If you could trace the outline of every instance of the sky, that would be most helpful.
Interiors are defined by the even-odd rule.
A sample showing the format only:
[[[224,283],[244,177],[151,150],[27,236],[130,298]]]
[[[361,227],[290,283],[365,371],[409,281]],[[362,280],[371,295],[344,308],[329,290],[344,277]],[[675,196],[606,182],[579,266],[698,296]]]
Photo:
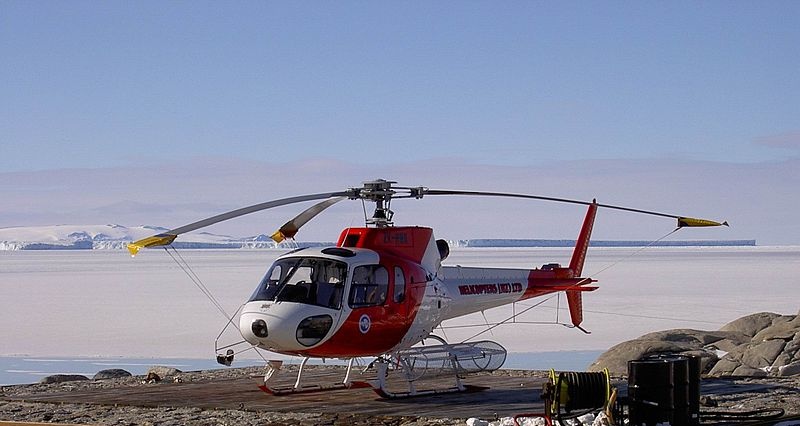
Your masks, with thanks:
[[[681,231],[678,238],[755,239],[761,244],[800,244],[800,226],[795,224],[800,180],[800,25],[800,3],[788,1],[622,2],[447,1],[427,2],[187,2],[0,1],[0,200],[0,227],[92,223],[176,227],[219,212],[280,197],[344,189],[378,177],[434,188],[494,190],[583,199],[730,221],[731,229]],[[578,208],[517,202],[455,199],[397,203],[398,223],[431,225],[449,238],[573,238],[584,212]],[[673,228],[660,220],[605,212],[595,233],[603,238],[656,239]],[[349,202],[308,225],[308,239],[334,239],[339,227],[364,223],[361,205]],[[209,230],[245,235],[269,231],[298,211],[294,206]]]

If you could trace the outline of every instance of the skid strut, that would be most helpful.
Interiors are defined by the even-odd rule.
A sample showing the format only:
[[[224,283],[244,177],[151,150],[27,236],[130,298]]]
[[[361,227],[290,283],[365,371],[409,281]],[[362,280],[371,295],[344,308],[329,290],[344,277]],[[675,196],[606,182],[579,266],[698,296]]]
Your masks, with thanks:
[[[269,361],[267,365],[268,369],[265,375],[263,384],[258,386],[261,390],[269,394],[277,396],[306,393],[320,392],[334,390],[371,387],[363,382],[354,382],[350,380],[350,376],[354,360],[353,358],[349,359],[346,374],[344,380],[340,383],[325,385],[316,384],[312,385],[302,385],[301,380],[303,371],[309,359],[310,358],[304,357],[300,364],[296,380],[293,386],[275,387],[269,386],[269,382],[273,379],[282,366],[282,361]]]

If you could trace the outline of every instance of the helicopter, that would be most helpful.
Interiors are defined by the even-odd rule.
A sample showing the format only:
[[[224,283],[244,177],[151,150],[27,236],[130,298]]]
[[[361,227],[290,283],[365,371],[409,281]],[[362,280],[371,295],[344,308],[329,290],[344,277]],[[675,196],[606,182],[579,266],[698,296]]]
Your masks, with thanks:
[[[271,387],[270,383],[281,364],[270,360],[261,390],[276,395],[344,388],[371,387],[384,398],[474,390],[460,381],[465,374],[501,368],[507,352],[498,342],[482,341],[451,343],[432,333],[446,320],[558,292],[565,292],[572,327],[580,329],[583,318],[582,293],[596,290],[595,280],[581,275],[598,207],[677,219],[678,227],[720,226],[728,223],[584,201],[516,193],[432,189],[425,187],[403,187],[383,178],[341,191],[303,195],[265,202],[224,213],[130,243],[128,249],[133,257],[144,247],[168,246],[181,234],[244,215],[281,206],[312,201],[319,201],[280,227],[271,237],[276,242],[293,239],[302,226],[329,207],[343,200],[358,200],[375,203],[374,212],[363,227],[349,227],[341,231],[335,246],[297,249],[278,256],[239,311],[237,324],[244,346],[302,358],[295,385],[287,388]],[[419,199],[433,196],[474,196],[528,199],[584,205],[587,209],[569,264],[548,263],[532,269],[448,266],[441,265],[449,254],[448,242],[435,238],[432,228],[421,226],[394,226],[391,204],[394,199]],[[300,383],[304,367],[310,358],[347,360],[346,376],[342,382],[328,386],[305,386]],[[420,364],[440,361],[454,372],[455,385],[447,389],[419,390],[414,386]],[[353,360],[363,357],[375,357],[377,380],[369,382],[351,380]],[[385,378],[392,367],[402,370],[409,389],[405,392],[392,392],[387,389]],[[230,366],[236,352],[230,346],[217,348],[217,361]],[[434,339],[438,344],[419,346],[426,339]]]

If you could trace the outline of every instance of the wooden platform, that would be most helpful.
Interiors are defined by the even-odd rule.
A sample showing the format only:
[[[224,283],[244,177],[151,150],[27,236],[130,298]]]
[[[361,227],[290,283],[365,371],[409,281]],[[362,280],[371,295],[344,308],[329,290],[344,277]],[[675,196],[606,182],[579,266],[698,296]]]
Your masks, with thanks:
[[[42,402],[55,402],[153,407],[188,407],[283,412],[356,413],[364,415],[431,417],[436,418],[461,418],[476,417],[488,419],[513,415],[522,412],[541,411],[543,407],[540,394],[545,377],[515,377],[499,372],[494,374],[480,374],[468,377],[463,383],[491,387],[481,392],[432,395],[393,400],[382,399],[370,389],[353,389],[281,396],[268,395],[256,387],[264,381],[262,377],[252,376],[219,380],[176,383],[166,382],[133,386],[121,386],[108,389],[90,389],[40,393],[21,397],[5,397],[9,399]],[[344,369],[327,367],[323,369],[310,369],[303,375],[304,383],[335,383],[344,377]],[[418,389],[453,386],[452,376],[440,375],[419,381]],[[279,384],[290,385],[296,379],[292,371],[285,371],[278,379]],[[391,389],[404,390],[400,380],[390,379]],[[373,378],[356,376],[356,381]]]

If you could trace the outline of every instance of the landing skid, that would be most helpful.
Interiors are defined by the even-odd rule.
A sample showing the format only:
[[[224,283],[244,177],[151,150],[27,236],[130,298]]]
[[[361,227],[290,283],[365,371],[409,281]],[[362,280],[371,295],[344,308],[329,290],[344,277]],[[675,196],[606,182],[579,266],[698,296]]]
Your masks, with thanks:
[[[461,388],[455,387],[443,389],[418,390],[403,392],[393,392],[389,391],[384,388],[377,387],[367,382],[353,382],[354,385],[358,384],[358,387],[370,387],[378,395],[382,398],[391,400],[396,399],[412,398],[416,397],[441,394],[458,393],[460,392],[467,393],[477,392],[489,389],[490,387],[470,385],[462,385]]]
[[[355,382],[350,380],[350,376],[354,360],[352,357],[348,362],[347,371],[344,380],[339,383],[324,385],[315,384],[313,385],[301,385],[301,380],[303,371],[309,359],[307,357],[302,360],[298,371],[297,378],[293,386],[272,387],[268,385],[282,366],[282,361],[269,361],[267,365],[268,369],[265,375],[263,384],[259,385],[259,389],[270,395],[279,396],[340,390],[364,388],[370,387],[370,385],[364,382]]]
[[[348,384],[340,383],[329,385],[309,385],[298,387],[282,387],[272,388],[265,385],[259,385],[259,389],[270,395],[279,396],[283,396],[297,394],[313,393],[320,392],[351,389],[366,388],[372,387],[368,383],[360,381],[355,381]]]

